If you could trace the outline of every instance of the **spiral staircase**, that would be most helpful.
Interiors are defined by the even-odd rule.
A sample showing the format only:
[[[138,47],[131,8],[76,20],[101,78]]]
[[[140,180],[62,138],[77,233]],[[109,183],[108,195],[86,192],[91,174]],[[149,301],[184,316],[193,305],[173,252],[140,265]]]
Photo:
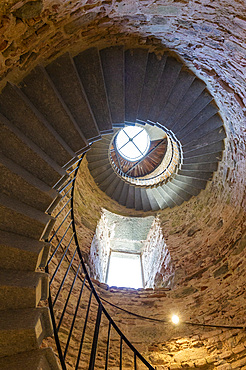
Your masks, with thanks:
[[[0,298],[1,305],[0,324],[0,368],[11,370],[17,367],[21,369],[58,369],[58,365],[51,349],[39,349],[43,339],[54,333],[62,368],[67,370],[66,355],[70,337],[64,352],[58,336],[57,320],[53,308],[60,291],[52,294],[52,283],[67,252],[63,254],[59,263],[53,258],[59,254],[60,242],[55,246],[53,242],[61,224],[71,226],[72,234],[67,250],[71,247],[74,254],[69,267],[71,273],[83,279],[82,288],[87,284],[98,303],[98,312],[95,320],[96,329],[100,323],[100,318],[103,313],[115,329],[121,338],[134,353],[134,365],[137,357],[147,368],[153,369],[131,345],[113,322],[102,305],[87,273],[77,239],[73,213],[73,190],[79,163],[86,154],[90,171],[98,186],[121,205],[138,210],[151,211],[177,206],[197,195],[213,177],[223,153],[225,132],[217,107],[206,87],[182,62],[168,52],[158,55],[146,48],[138,48],[125,50],[123,46],[114,46],[104,49],[90,48],[72,58],[69,54],[63,55],[45,67],[38,66],[17,86],[7,83],[0,96],[1,158],[2,179],[1,186],[1,240],[0,257],[1,275]],[[134,124],[162,129],[178,143],[179,159],[174,170],[156,184],[134,184],[133,178],[121,176],[110,163],[110,144],[121,127]],[[88,369],[95,368],[95,348],[88,361]],[[39,303],[49,298],[50,310]],[[93,345],[97,346],[97,334],[94,330]],[[58,224],[57,220],[61,215],[63,220]],[[67,206],[70,210],[63,216]],[[75,366],[79,369],[79,358]]]

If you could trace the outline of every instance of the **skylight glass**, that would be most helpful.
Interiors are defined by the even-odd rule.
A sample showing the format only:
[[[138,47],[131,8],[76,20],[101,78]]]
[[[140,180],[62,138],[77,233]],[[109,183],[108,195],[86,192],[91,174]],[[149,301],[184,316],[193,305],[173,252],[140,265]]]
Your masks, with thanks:
[[[147,153],[149,148],[150,142],[149,136],[146,130],[141,127],[135,126],[128,126],[119,131],[116,138],[116,147],[120,155],[124,158],[130,161],[136,161],[144,157]]]
[[[110,286],[124,287],[135,288],[143,288],[142,275],[142,271],[141,266],[140,255],[136,254],[125,253],[115,252],[111,252],[109,263],[107,284]]]

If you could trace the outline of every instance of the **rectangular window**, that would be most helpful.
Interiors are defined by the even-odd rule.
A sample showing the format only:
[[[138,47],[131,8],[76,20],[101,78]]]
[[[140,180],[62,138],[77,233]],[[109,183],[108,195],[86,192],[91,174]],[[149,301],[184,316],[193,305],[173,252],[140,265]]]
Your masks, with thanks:
[[[111,251],[108,268],[107,284],[110,286],[124,287],[135,288],[143,288],[143,281],[140,254],[136,254],[117,252]]]

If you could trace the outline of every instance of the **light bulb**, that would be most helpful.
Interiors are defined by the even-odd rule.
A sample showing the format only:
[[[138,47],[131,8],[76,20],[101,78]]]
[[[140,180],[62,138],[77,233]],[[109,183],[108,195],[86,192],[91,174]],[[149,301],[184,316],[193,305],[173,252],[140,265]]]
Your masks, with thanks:
[[[177,315],[173,315],[172,317],[172,321],[176,326],[179,322],[179,317]]]

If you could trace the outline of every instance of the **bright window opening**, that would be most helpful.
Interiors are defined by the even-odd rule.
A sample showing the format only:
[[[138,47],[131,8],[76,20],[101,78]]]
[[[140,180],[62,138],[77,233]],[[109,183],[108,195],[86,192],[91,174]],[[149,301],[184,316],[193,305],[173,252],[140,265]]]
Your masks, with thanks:
[[[143,284],[141,263],[140,254],[134,254],[115,252],[112,251],[110,257],[109,262],[107,284],[110,286],[124,287],[135,288],[143,288]]]
[[[126,159],[130,161],[135,161],[140,159],[144,157],[147,153],[149,149],[150,141],[149,135],[146,130],[141,127],[135,126],[128,126],[119,131],[116,138],[116,147],[121,156]]]

